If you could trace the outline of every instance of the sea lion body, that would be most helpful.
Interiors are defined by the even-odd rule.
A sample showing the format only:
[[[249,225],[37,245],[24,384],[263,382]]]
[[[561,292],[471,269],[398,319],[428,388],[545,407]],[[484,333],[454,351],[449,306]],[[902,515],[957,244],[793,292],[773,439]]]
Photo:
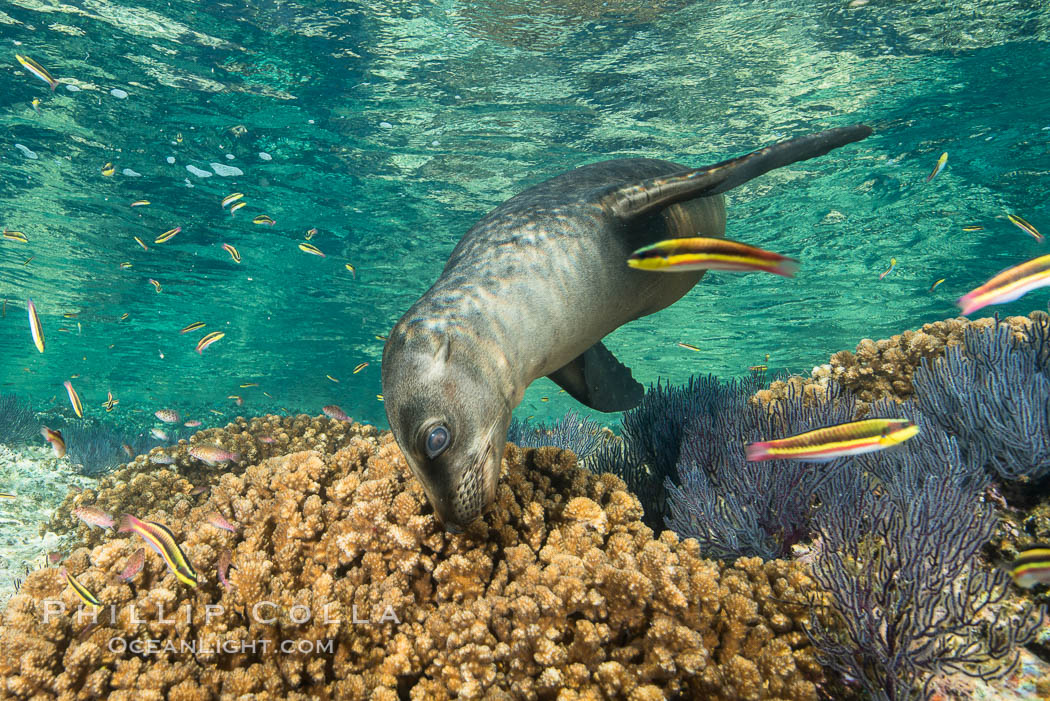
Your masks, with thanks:
[[[442,523],[454,532],[479,515],[494,498],[510,415],[533,380],[547,375],[584,404],[603,411],[622,411],[639,404],[644,390],[601,343],[601,339],[621,325],[664,308],[684,296],[703,276],[703,271],[664,274],[630,268],[626,262],[633,251],[664,239],[693,236],[722,237],[725,229],[724,191],[773,167],[808,158],[868,134],[856,126],[782,143],[702,170],[654,159],[617,159],[583,166],[531,187],[499,206],[471,228],[456,246],[438,280],[399,320],[387,338],[382,365],[384,400],[392,431]]]

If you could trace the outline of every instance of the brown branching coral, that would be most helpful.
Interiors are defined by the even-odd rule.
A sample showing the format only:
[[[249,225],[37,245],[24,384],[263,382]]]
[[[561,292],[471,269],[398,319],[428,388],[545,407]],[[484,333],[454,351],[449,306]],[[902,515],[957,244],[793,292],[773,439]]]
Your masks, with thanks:
[[[240,418],[223,428],[206,429],[172,446],[154,448],[147,454],[140,455],[120,469],[103,477],[95,488],[68,494],[47,523],[41,525],[41,534],[48,531],[61,535],[76,530],[86,543],[99,543],[105,534],[97,529],[93,533],[71,513],[77,506],[93,506],[112,513],[122,509],[139,514],[154,510],[172,511],[176,504],[187,500],[191,503],[205,500],[208,496],[191,494],[195,487],[209,487],[220,471],[237,470],[237,464],[208,465],[189,454],[188,448],[200,444],[215,445],[240,455],[240,465],[254,464],[271,457],[306,450],[333,452],[346,445],[355,437],[365,437],[374,440],[379,431],[373,426],[334,420],[324,417],[267,415],[250,419]],[[128,495],[135,495],[134,501],[127,502]],[[158,458],[171,464],[157,463]]]
[[[115,577],[140,543],[125,534],[105,536],[96,546],[76,549],[65,565],[108,606],[95,629],[68,612],[44,618],[46,600],[60,600],[71,613],[78,601],[54,569],[34,572],[10,603],[0,627],[0,674],[9,697],[208,698],[508,698],[603,698],[813,699],[822,676],[800,624],[809,612],[794,603],[811,596],[812,584],[799,564],[749,559],[726,567],[701,558],[696,542],[665,532],[657,538],[640,520],[642,507],[619,479],[578,469],[573,454],[550,448],[524,451],[508,445],[496,505],[458,537],[441,530],[389,433],[377,440],[355,435],[338,452],[304,451],[278,456],[220,476],[206,496],[159,498],[143,511],[143,492],[180,487],[166,471],[148,472],[123,485],[114,481],[99,493],[112,511],[137,510],[137,516],[167,524],[202,578],[196,589],[181,585],[158,557],[150,555],[142,572],[126,584]],[[215,564],[225,547],[234,551],[229,590],[217,581]],[[205,524],[205,513],[217,510],[239,526],[237,535]],[[155,646],[148,654],[130,651],[131,642]]]
[[[879,341],[864,338],[854,351],[840,351],[831,356],[829,363],[815,367],[809,377],[793,376],[785,380],[771,383],[770,389],[757,392],[754,400],[766,404],[778,401],[787,396],[790,386],[808,396],[822,395],[829,381],[833,381],[852,392],[858,398],[857,417],[865,415],[870,404],[884,398],[900,402],[913,396],[912,376],[924,358],[933,359],[943,355],[945,348],[962,343],[963,333],[967,327],[988,328],[994,325],[994,318],[968,320],[964,316],[923,325],[919,331],[907,331]],[[1046,314],[1037,310],[1027,317],[1019,316],[1008,317],[1002,321],[1011,327],[1017,335],[1023,335],[1032,318]]]

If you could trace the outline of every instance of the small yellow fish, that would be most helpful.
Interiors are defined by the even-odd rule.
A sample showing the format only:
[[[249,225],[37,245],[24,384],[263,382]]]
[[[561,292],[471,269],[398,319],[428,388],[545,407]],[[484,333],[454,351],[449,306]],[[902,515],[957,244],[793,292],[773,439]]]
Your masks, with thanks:
[[[222,246],[223,249],[228,252],[235,263],[241,263],[241,257],[239,253],[236,248],[232,245],[227,243],[223,243]]]
[[[266,215],[257,215],[252,221],[256,224],[267,225],[272,226],[276,223],[272,218]]]
[[[49,84],[50,89],[54,91],[59,83],[59,81],[53,78],[49,72],[33,59],[27,56],[16,54],[15,56],[19,63],[29,72],[40,79]]]
[[[240,201],[242,202],[237,202],[230,207],[230,213],[232,217],[236,211],[246,206],[246,202]]]
[[[754,372],[765,372],[768,370],[768,366],[764,364],[760,364],[762,365],[749,366],[749,371]]]
[[[165,242],[169,240],[182,231],[181,226],[178,226],[174,228],[167,231],[162,234],[155,240],[155,244],[160,244]]]
[[[205,322],[199,321],[190,324],[180,330],[180,334],[182,334],[202,328],[206,325]]]
[[[240,388],[257,387],[259,383],[254,382],[249,382],[251,383],[244,383],[240,384]]]
[[[139,200],[132,202],[130,206],[133,207],[148,206],[152,203],[148,200]]]
[[[122,321],[126,320],[130,315],[130,313],[125,312],[120,316],[119,320]]]
[[[134,235],[134,239],[143,249],[148,251],[148,248],[140,238]]]
[[[26,267],[35,257],[36,256],[31,256],[22,263],[23,267]]]
[[[154,279],[150,278],[148,281],[155,287],[157,293],[160,293],[162,289],[161,283]]]
[[[745,448],[747,461],[759,461],[779,459],[796,460],[811,462],[827,462],[839,457],[878,451],[905,442],[919,433],[919,427],[907,419],[878,418],[845,423],[814,430],[777,440],[749,443]]]
[[[314,235],[318,232],[316,228],[311,228],[305,233],[304,238],[308,241],[312,239]]]
[[[939,159],[933,171],[927,176],[926,181],[927,183],[933,180],[945,167],[948,157],[948,152],[943,152]]]
[[[945,278],[941,278],[934,282],[929,289],[929,292],[933,292],[936,288],[937,287],[945,281]]]
[[[197,345],[196,349],[199,354],[202,354],[203,350],[211,345],[225,336],[224,332],[214,331],[201,338]]]
[[[244,197],[243,193],[236,192],[238,193],[233,193],[223,198],[221,202],[221,207],[224,208],[236,201]]]
[[[701,349],[694,345],[682,342],[678,342],[677,345],[688,350],[697,351],[698,353]]]
[[[358,364],[353,370],[353,374],[357,374],[370,364],[366,361]]]
[[[967,225],[962,227],[963,232],[973,232],[982,231],[985,227],[978,225]]]
[[[38,315],[33,301],[30,298],[27,302],[28,313],[32,339],[39,352],[43,353],[45,349],[45,341]]]
[[[176,137],[175,139],[176,143],[181,144],[183,141],[183,136],[181,132],[177,132]]]
[[[162,557],[169,568],[178,580],[192,587],[198,586],[198,575],[175,540],[174,536],[170,530],[162,524],[155,522],[141,521],[133,516],[126,514],[122,517],[117,533],[134,532],[144,539],[149,546]]]
[[[66,389],[71,404],[77,417],[82,419],[83,415],[83,408],[82,403],[78,394],[74,388],[71,382],[67,380],[63,384]]]
[[[356,271],[353,265],[347,263],[346,262],[345,267],[349,272],[351,272],[353,278],[356,279]]]
[[[0,498],[7,499],[11,499],[16,498],[16,494],[6,493],[0,493]]]
[[[119,400],[115,399],[114,398],[111,391],[107,391],[107,400],[103,404],[107,412],[111,412],[116,405],[119,404]]]
[[[297,245],[301,251],[317,256],[322,257],[326,257],[324,253],[320,251],[317,247],[311,244],[307,243],[301,243]]]
[[[881,280],[893,270],[894,270],[896,263],[897,262],[895,258],[891,258],[890,267],[879,275],[879,279]]]
[[[544,396],[542,397],[541,398],[541,402],[549,402],[549,397]]]
[[[340,381],[336,378],[328,374],[326,374],[326,378],[335,383],[339,383]]]
[[[383,394],[377,394],[376,396],[379,401],[383,401],[384,399],[384,398]]]
[[[1021,217],[1011,214],[1007,214],[1008,219],[1017,226],[1030,235],[1038,242],[1042,241],[1044,237],[1033,226]]]
[[[39,105],[41,104],[39,98],[33,98],[31,104],[36,114],[40,115]]]
[[[3,235],[6,239],[23,243],[28,243],[28,239],[24,233],[19,231],[14,231],[3,229]]]
[[[133,267],[131,262],[121,262],[118,266],[122,269],[129,269]]]
[[[91,606],[101,607],[102,605],[98,598],[78,581],[76,578],[63,567],[60,572],[70,586],[84,603]]]
[[[272,395],[265,391],[263,391],[262,394],[271,399],[273,399]]]
[[[386,335],[375,335],[375,338],[380,341],[386,342],[388,340]]]
[[[698,270],[717,270],[742,272],[761,271],[792,278],[799,268],[797,260],[752,246],[726,239],[703,237],[689,237],[664,240],[634,251],[627,259],[627,265],[635,269],[673,273]]]
[[[101,174],[107,177],[115,175],[115,168],[112,163],[106,163],[101,170]]]

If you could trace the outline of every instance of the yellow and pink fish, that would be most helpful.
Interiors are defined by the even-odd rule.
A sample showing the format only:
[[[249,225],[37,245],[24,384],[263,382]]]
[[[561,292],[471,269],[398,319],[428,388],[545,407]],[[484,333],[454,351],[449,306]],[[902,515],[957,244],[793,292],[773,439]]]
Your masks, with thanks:
[[[747,461],[759,461],[779,459],[796,460],[811,462],[826,462],[842,457],[878,451],[905,442],[919,433],[919,427],[909,420],[880,418],[845,423],[810,431],[783,439],[752,443],[746,446]]]
[[[1044,255],[1007,269],[997,274],[982,285],[959,298],[957,302],[964,315],[968,315],[986,306],[1001,304],[1016,300],[1033,290],[1050,285],[1050,255]]]
[[[742,243],[720,238],[693,237],[669,239],[638,249],[629,256],[627,263],[630,267],[648,271],[677,272],[703,270],[717,270],[741,272],[766,272],[792,278],[799,268],[797,260]]]
[[[142,521],[131,515],[125,513],[121,518],[118,532],[132,532],[140,536],[146,543],[150,547],[159,554],[178,580],[192,587],[197,586],[199,578],[191,563],[178,545],[172,532],[164,525],[156,522]]]

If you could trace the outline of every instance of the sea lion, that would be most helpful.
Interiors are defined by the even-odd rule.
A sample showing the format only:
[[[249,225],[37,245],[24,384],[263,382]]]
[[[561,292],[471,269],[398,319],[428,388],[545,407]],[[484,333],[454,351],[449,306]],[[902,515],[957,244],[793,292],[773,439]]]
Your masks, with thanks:
[[[868,136],[871,128],[857,124],[782,142],[715,165],[694,170],[669,161],[641,158],[609,160],[580,167],[522,191],[484,217],[460,239],[436,283],[406,312],[389,333],[382,358],[382,385],[387,415],[393,434],[445,529],[458,533],[494,500],[510,417],[531,381],[546,375],[586,406],[608,412],[628,410],[639,403],[645,390],[600,341],[621,325],[664,308],[681,298],[702,278],[703,272],[657,273],[630,268],[625,261],[634,250],[666,238],[725,235],[724,192],[774,168],[809,159]]]

